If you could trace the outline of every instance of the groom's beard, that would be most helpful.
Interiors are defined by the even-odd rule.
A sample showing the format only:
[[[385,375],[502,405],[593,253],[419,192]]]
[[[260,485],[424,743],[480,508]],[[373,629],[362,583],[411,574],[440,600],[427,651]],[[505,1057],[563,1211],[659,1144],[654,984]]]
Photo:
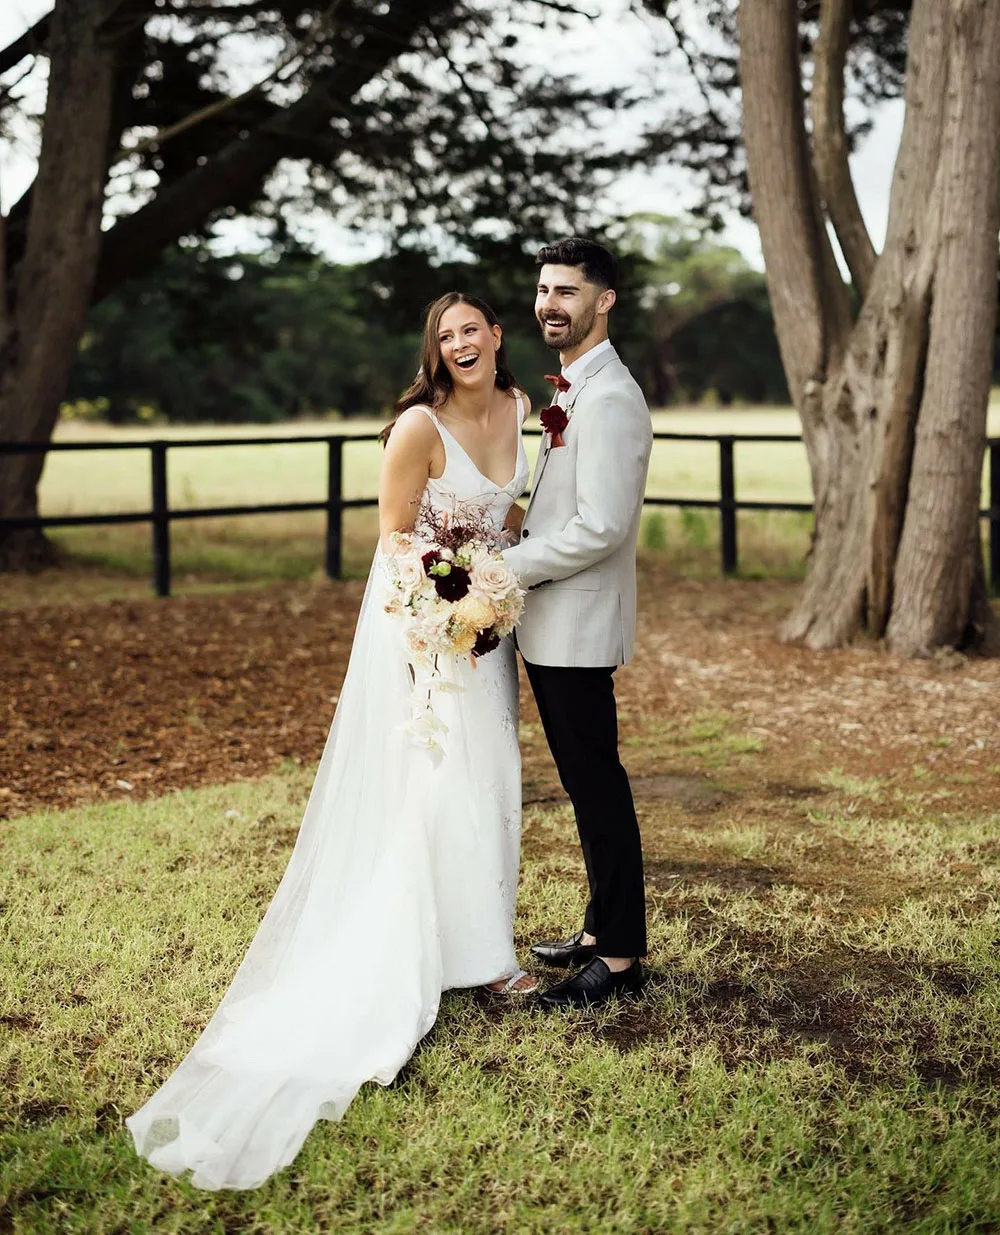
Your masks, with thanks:
[[[585,313],[575,320],[565,314],[553,315],[559,321],[569,323],[568,329],[559,333],[557,337],[550,338],[547,330],[546,319],[542,316],[539,320],[545,344],[554,350],[563,351],[570,351],[581,343],[590,333],[596,320],[596,308],[591,308],[589,313]]]

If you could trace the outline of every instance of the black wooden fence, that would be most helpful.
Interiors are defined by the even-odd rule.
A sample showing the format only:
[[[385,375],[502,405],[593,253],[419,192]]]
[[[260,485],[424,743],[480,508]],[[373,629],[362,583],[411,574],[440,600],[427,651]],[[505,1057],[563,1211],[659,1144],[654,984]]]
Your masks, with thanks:
[[[149,511],[86,515],[65,515],[26,517],[0,517],[0,527],[22,528],[137,523],[150,523],[152,531],[153,584],[158,597],[171,595],[170,525],[174,521],[210,517],[299,512],[326,511],[325,568],[330,579],[342,576],[342,518],[344,510],[377,506],[377,497],[343,498],[344,446],[352,443],[377,441],[377,434],[287,437],[217,438],[130,442],[0,443],[0,454],[70,451],[149,450],[152,507]],[[324,500],[234,506],[169,508],[167,472],[168,452],[195,448],[322,443],[327,447],[327,493]],[[801,443],[801,436],[764,434],[748,435],[656,433],[655,441],[717,442],[719,453],[719,496],[711,500],[646,494],[647,506],[711,509],[719,511],[721,526],[721,567],[724,574],[734,574],[738,566],[737,517],[739,511],[812,512],[811,503],[738,500],[736,493],[735,447],[737,443]],[[979,513],[989,526],[989,572],[992,589],[1000,592],[1000,438],[988,439],[990,506]],[[541,436],[540,430],[526,430],[527,436]]]

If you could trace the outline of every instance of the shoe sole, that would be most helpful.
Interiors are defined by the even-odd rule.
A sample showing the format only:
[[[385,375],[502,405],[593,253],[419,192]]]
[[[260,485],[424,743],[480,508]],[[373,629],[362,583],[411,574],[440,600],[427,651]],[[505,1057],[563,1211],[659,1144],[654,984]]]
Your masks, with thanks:
[[[559,1002],[549,1002],[545,1000],[544,995],[540,995],[536,1001],[541,1008],[546,1011],[559,1011],[575,1009],[590,1010],[602,1007],[615,1000],[629,1002],[639,1002],[645,995],[644,987],[638,988],[627,988],[600,1000],[594,1001],[587,1000]]]
[[[593,959],[593,956],[565,961],[548,958],[532,951],[532,955],[541,962],[553,968],[566,969],[570,969],[579,967]]]

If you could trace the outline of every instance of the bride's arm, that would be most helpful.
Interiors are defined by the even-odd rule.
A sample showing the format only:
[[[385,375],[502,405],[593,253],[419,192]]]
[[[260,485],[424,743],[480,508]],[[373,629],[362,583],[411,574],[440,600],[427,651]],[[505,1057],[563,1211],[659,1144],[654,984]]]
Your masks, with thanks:
[[[510,545],[518,543],[526,510],[515,502],[510,507],[504,522],[504,530],[508,534],[507,539]],[[522,411],[521,428],[531,413],[531,402],[526,393],[520,391],[523,413]]]
[[[412,530],[419,506],[428,478],[437,459],[436,449],[443,454],[439,436],[434,426],[422,412],[412,409],[398,416],[387,441],[382,462],[378,495],[380,542],[385,551],[388,547],[388,538],[394,532]]]
[[[505,519],[504,528],[510,535],[510,544],[516,543],[520,538],[521,529],[525,515],[525,509],[516,503],[513,503],[509,509]]]

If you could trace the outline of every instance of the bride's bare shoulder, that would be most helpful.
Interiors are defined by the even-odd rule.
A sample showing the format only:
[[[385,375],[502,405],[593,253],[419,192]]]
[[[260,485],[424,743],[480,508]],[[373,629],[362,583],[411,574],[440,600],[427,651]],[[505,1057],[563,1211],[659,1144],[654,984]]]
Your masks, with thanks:
[[[387,442],[387,448],[393,448],[395,452],[429,446],[439,439],[439,435],[429,411],[421,405],[414,405],[400,413],[393,423]]]

